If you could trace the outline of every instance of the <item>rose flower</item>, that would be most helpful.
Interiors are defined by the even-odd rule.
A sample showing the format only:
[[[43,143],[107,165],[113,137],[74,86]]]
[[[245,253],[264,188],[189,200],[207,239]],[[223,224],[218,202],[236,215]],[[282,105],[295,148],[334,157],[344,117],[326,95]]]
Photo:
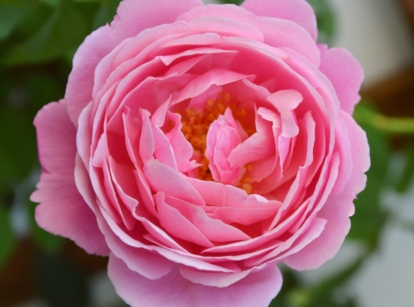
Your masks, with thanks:
[[[369,163],[369,150],[365,134],[351,117],[363,77],[362,68],[347,50],[317,44],[316,18],[310,6],[305,0],[246,0],[240,7],[233,5],[205,5],[199,0],[123,0],[113,22],[90,34],[75,54],[64,100],[46,105],[35,118],[42,172],[39,184],[31,199],[37,203],[36,218],[38,224],[49,232],[70,238],[89,253],[109,256],[108,272],[118,294],[131,306],[267,306],[281,288],[283,279],[276,264],[283,263],[296,270],[314,269],[333,257],[338,250],[350,228],[350,217],[354,212],[353,200],[364,187]]]

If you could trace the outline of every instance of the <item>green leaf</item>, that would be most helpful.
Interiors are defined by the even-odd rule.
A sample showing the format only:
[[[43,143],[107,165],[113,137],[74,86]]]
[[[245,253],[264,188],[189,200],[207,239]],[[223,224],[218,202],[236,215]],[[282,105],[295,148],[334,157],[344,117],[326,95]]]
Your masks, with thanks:
[[[0,0],[0,6],[14,7],[17,8],[29,8],[33,7],[34,4],[35,6],[35,1],[33,0]]]
[[[0,5],[0,41],[8,37],[14,29],[22,19],[29,10],[28,8],[20,7],[10,7],[2,5]]]
[[[116,11],[120,1],[118,0],[103,0],[94,18],[92,25],[93,29],[96,29],[106,24],[107,23],[111,22],[116,14]]]
[[[37,159],[36,152],[35,132],[32,123],[32,119],[31,115],[21,110],[3,107],[5,108],[0,108],[0,131],[3,131],[0,134],[0,185],[3,185],[13,181],[15,182],[20,179],[24,178],[29,173]]]
[[[375,248],[377,243],[378,237],[387,217],[386,213],[382,208],[380,202],[380,194],[383,189],[385,176],[388,169],[390,158],[390,146],[389,141],[384,133],[378,131],[369,126],[363,126],[364,130],[366,131],[370,147],[371,165],[370,169],[367,173],[367,184],[365,190],[358,195],[355,202],[356,210],[355,215],[351,218],[352,224],[351,230],[349,234],[349,238],[365,241],[370,248]]]
[[[9,218],[7,210],[0,204],[0,269],[2,266],[8,258],[14,249],[15,243],[15,239],[9,220]]]
[[[56,236],[52,234],[47,232],[38,226],[34,218],[35,214],[35,209],[37,205],[31,202],[28,202],[28,212],[29,220],[31,231],[33,238],[37,245],[44,253],[49,254],[57,254],[63,246],[65,239],[59,236]]]
[[[407,191],[411,184],[414,174],[414,144],[409,144],[405,150],[404,149],[405,155],[405,164],[404,166],[402,175],[396,186],[396,191],[399,193],[404,193]]]
[[[326,44],[330,43],[335,33],[335,17],[332,9],[328,0],[308,0],[309,4],[313,7],[317,18],[317,22],[319,33],[318,41],[322,43],[326,43]]]
[[[242,0],[222,0],[223,3],[234,4],[239,5],[244,1]]]
[[[53,255],[40,253],[35,257],[36,271],[36,284],[43,298],[45,299],[49,306],[68,307],[85,307],[90,306],[89,302],[88,287],[86,276],[74,262],[60,255]]]
[[[312,303],[308,306],[316,307],[328,306],[327,307],[335,306],[332,300],[333,299],[332,295],[335,289],[345,284],[360,268],[367,258],[368,254],[367,252],[359,257],[351,264],[343,270],[332,276],[324,280],[311,289],[310,292],[312,295]],[[326,304],[321,304],[323,302]]]
[[[59,5],[60,1],[61,0],[38,0],[41,2],[50,6],[55,7]]]
[[[87,23],[79,12],[68,3],[62,2],[56,9],[52,15],[35,35],[23,43],[11,49],[3,61],[7,64],[12,65],[33,63],[47,61],[63,55],[69,49],[78,46],[83,40],[88,33],[88,28]]]

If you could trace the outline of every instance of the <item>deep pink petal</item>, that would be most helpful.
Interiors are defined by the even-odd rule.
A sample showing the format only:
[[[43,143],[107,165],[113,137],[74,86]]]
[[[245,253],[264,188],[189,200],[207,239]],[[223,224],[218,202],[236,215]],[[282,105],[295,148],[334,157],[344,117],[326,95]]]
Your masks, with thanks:
[[[280,290],[282,283],[282,277],[279,270],[275,265],[267,267],[257,272],[251,273],[243,279],[226,288],[211,287],[193,283],[182,277],[178,270],[176,269],[166,276],[160,279],[153,281],[145,278],[140,275],[129,270],[128,268],[122,261],[111,255],[108,267],[108,274],[113,283],[118,294],[129,304],[133,307],[174,306],[188,306],[209,307],[213,306],[222,307],[249,307],[253,306],[262,307],[267,307]]]

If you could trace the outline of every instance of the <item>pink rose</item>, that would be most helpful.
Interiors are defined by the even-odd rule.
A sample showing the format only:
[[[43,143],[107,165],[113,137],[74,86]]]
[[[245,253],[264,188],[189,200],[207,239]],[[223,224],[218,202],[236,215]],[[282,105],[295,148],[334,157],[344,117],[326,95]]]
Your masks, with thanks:
[[[109,275],[119,295],[132,306],[267,306],[280,289],[283,279],[276,265],[281,262],[297,270],[315,269],[335,255],[349,230],[354,198],[364,188],[369,161],[369,151],[365,134],[351,117],[363,76],[359,63],[346,50],[318,45],[315,14],[305,0],[246,0],[241,7],[230,5],[205,5],[199,0],[123,0],[114,21],[89,35],[75,55],[64,100],[45,106],[36,117],[39,153],[43,171],[32,200],[39,203],[36,212],[37,223],[47,231],[70,238],[90,253],[109,256]]]

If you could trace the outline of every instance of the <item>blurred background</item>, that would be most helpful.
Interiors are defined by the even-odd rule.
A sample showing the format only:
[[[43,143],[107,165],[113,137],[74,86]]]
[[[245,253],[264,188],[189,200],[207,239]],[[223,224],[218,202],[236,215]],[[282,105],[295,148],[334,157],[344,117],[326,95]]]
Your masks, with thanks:
[[[362,100],[355,112],[355,118],[367,132],[371,149],[372,166],[368,174],[367,188],[358,197],[351,232],[337,256],[318,270],[298,273],[283,267],[284,284],[281,292],[270,306],[277,307],[414,307],[414,162],[414,0],[309,0],[317,14],[320,33],[319,41],[332,46],[345,47],[357,57],[364,68],[366,77],[362,91]],[[71,241],[50,235],[37,227],[33,219],[35,205],[27,199],[35,187],[40,171],[37,159],[35,132],[32,122],[37,111],[45,104],[63,97],[73,55],[81,42],[92,30],[112,20],[120,0],[0,0],[0,307],[114,307],[126,306],[116,295],[106,276],[106,258],[88,255]],[[237,4],[242,1],[233,0],[228,2]]]

